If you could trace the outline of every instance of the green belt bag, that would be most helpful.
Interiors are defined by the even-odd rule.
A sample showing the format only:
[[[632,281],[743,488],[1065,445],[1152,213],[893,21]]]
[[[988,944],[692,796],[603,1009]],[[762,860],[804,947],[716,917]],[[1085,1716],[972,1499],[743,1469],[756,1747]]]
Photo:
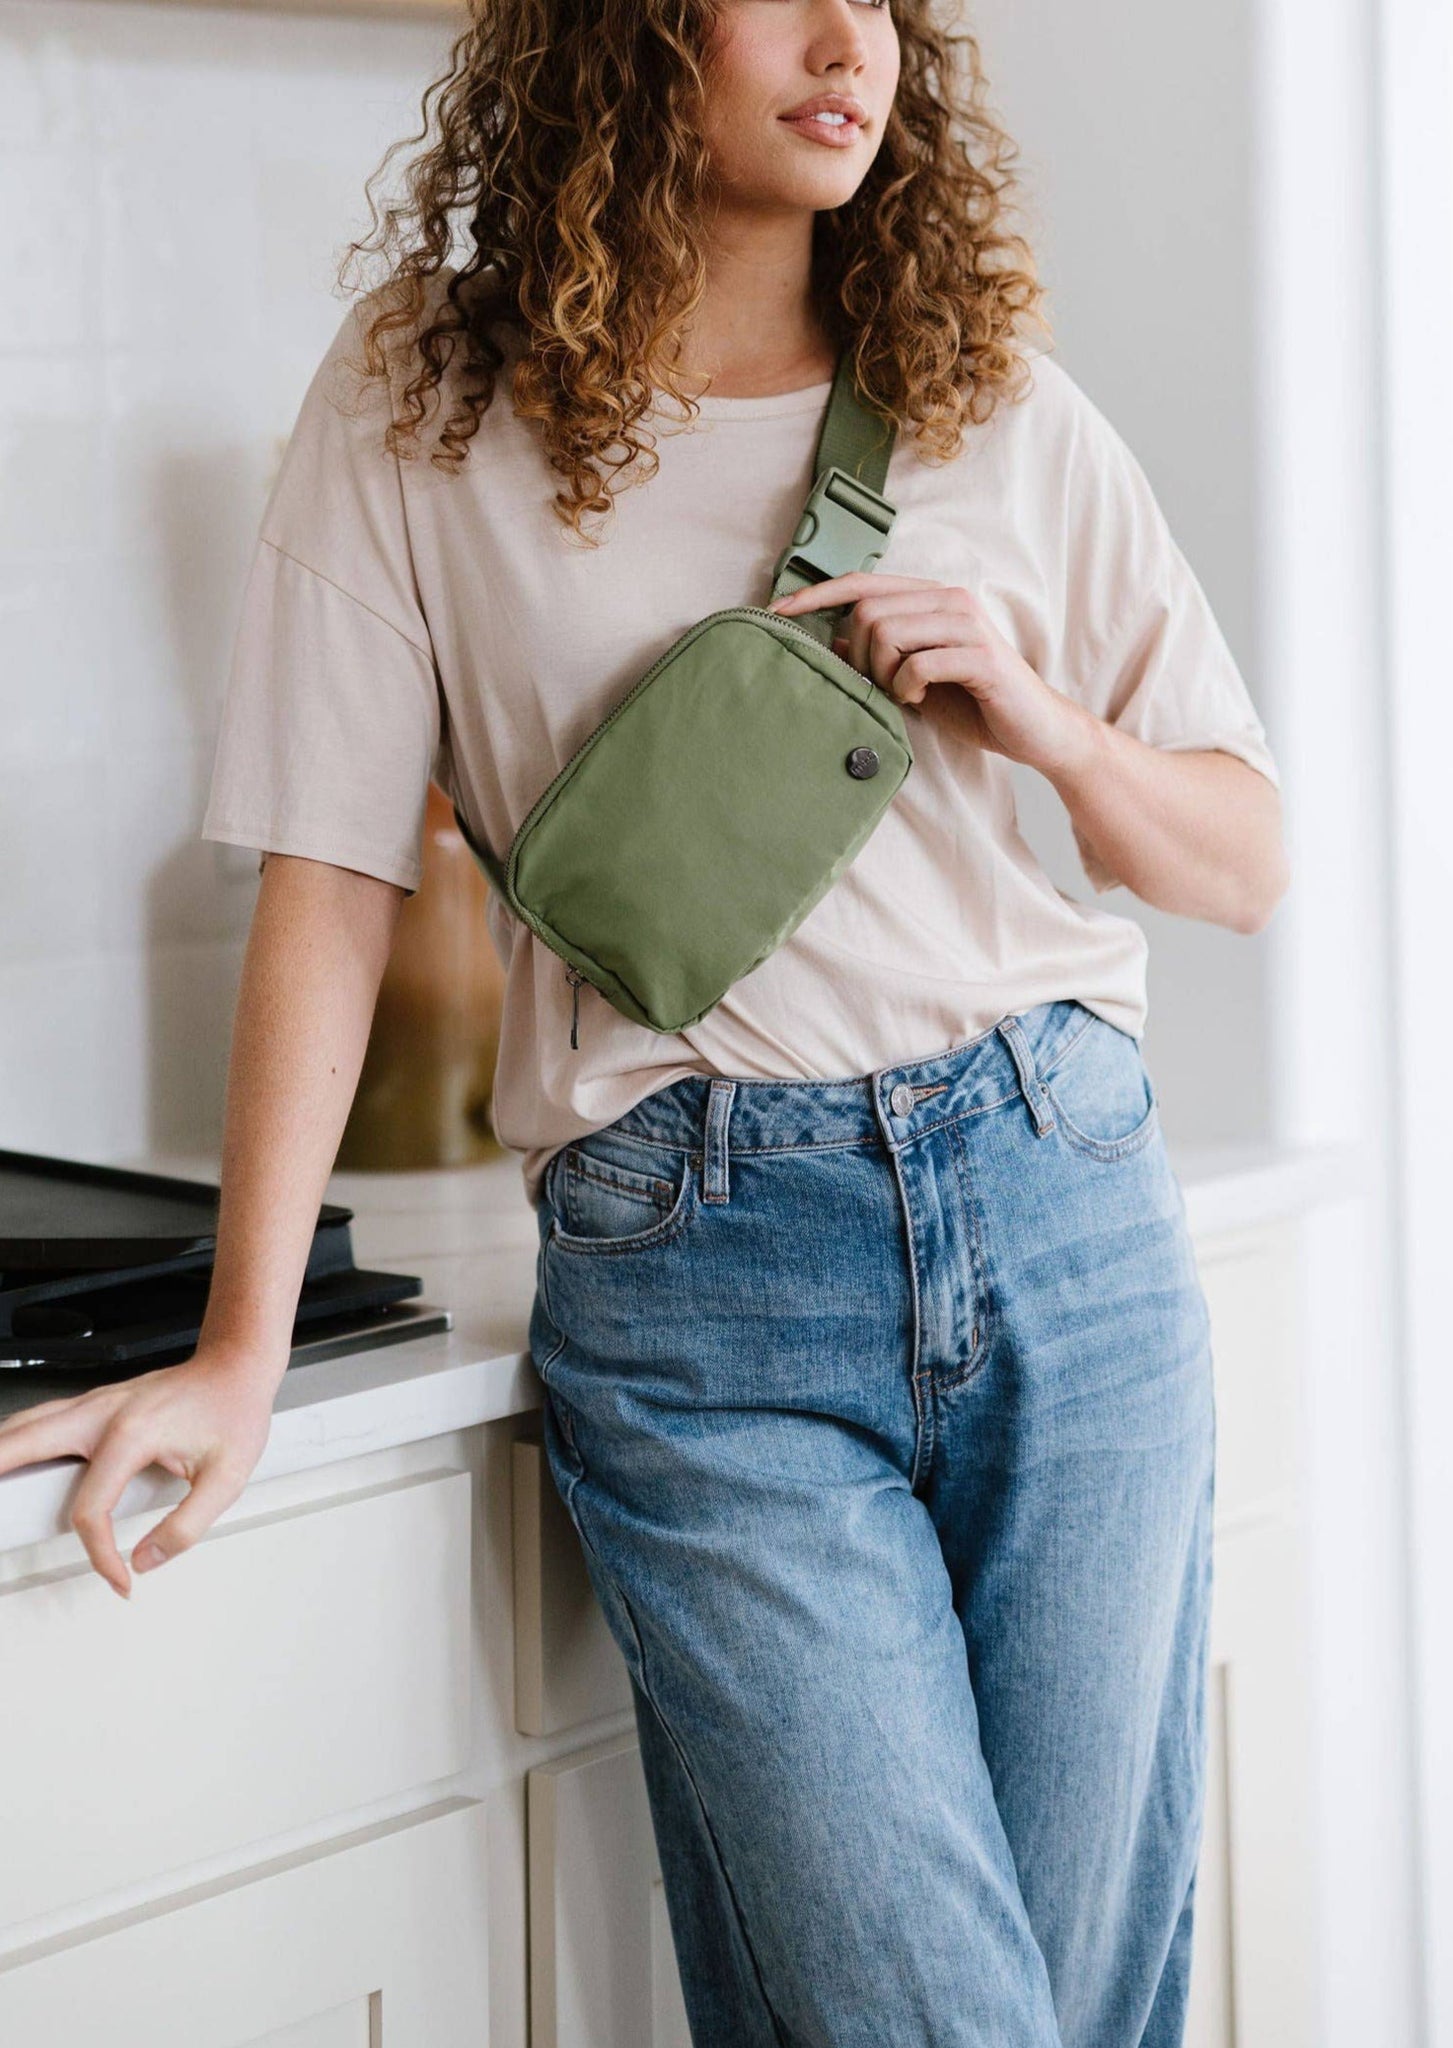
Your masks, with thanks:
[[[578,1047],[579,984],[586,979],[625,1016],[665,1034],[692,1024],[789,936],[864,845],[908,773],[913,760],[899,703],[830,649],[844,606],[787,619],[755,605],[717,610],[691,627],[639,678],[538,797],[513,838],[504,864],[473,837],[455,805],[458,828],[512,913],[563,959],[574,993],[571,1046]],[[840,356],[814,461],[814,481],[792,541],[777,560],[771,597],[875,564],[883,552],[897,509],[882,496],[895,429],[861,404],[846,351]]]

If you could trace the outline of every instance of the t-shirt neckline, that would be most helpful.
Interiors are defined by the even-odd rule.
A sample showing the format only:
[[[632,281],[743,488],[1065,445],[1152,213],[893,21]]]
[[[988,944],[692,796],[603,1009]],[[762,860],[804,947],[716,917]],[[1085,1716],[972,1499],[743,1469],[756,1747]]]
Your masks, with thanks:
[[[707,393],[696,399],[697,417],[726,421],[787,417],[824,411],[835,379],[830,377],[810,385],[779,393],[755,397],[726,396]],[[510,329],[510,338],[515,345],[508,358],[512,369],[524,336],[519,330]],[[670,402],[670,395],[661,386],[653,386],[653,405],[662,410],[662,401]]]
[[[752,397],[719,395],[708,392],[695,399],[697,416],[725,421],[783,417],[820,411],[826,403],[832,389],[833,379],[829,378],[815,384],[779,393]],[[660,387],[655,387],[658,402],[669,401],[670,395]]]

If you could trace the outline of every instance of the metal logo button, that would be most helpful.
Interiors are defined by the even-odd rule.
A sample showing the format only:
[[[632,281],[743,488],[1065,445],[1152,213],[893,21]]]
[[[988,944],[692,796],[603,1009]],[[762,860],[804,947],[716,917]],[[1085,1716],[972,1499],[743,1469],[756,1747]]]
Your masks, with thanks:
[[[850,774],[859,779],[868,779],[877,774],[880,766],[879,754],[871,746],[857,746],[847,756],[847,766]]]
[[[898,1083],[892,1089],[889,1100],[892,1111],[898,1117],[906,1117],[915,1106],[915,1092],[907,1083]]]

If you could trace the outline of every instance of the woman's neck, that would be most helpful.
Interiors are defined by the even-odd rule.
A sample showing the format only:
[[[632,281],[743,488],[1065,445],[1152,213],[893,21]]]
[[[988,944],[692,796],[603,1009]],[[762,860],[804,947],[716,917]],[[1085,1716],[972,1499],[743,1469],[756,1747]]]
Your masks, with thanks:
[[[825,382],[834,375],[838,354],[824,336],[814,334],[794,349],[773,344],[763,347],[717,351],[695,347],[688,353],[683,349],[677,373],[681,385],[693,396],[705,395],[708,377],[712,396],[750,398],[773,396]]]
[[[772,396],[820,383],[832,377],[838,357],[810,288],[811,216],[781,223],[764,239],[720,224],[711,242],[706,289],[680,339],[677,366],[680,382],[695,396],[702,396],[707,378],[714,396],[749,398]]]

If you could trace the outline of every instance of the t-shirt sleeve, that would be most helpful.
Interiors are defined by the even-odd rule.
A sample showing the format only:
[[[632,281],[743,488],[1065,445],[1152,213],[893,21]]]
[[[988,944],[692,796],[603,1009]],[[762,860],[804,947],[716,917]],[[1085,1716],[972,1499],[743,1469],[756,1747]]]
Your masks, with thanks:
[[[1237,756],[1279,787],[1280,777],[1261,718],[1202,587],[1175,539],[1141,464],[1103,414],[1081,392],[1066,465],[1067,480],[1065,622],[1058,676],[1050,678],[1109,723],[1160,749],[1214,749]],[[1117,884],[1076,830],[1075,839],[1086,875],[1098,893]]]
[[[338,864],[416,891],[421,879],[427,785],[440,765],[442,719],[438,670],[416,586],[399,464],[382,442],[391,400],[382,380],[367,380],[347,366],[362,363],[361,308],[349,310],[307,389],[266,504],[245,584],[222,708],[201,837]]]

